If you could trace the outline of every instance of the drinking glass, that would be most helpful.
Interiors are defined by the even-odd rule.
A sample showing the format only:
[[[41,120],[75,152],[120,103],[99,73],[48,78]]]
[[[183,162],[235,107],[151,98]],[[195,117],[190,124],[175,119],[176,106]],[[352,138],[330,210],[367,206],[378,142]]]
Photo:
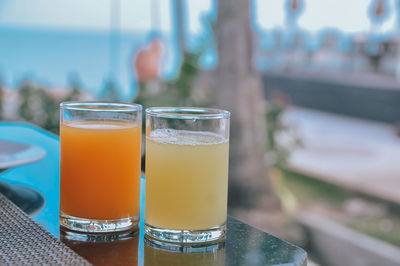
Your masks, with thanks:
[[[155,107],[146,109],[146,169],[145,178],[146,182],[145,203],[145,233],[148,238],[172,243],[191,244],[217,241],[225,238],[227,209],[228,165],[229,141],[229,123],[230,113],[224,110],[201,108],[191,108]]]
[[[141,147],[141,115],[142,109],[141,105],[133,104],[90,102],[65,102],[60,105],[61,118],[60,125],[60,150],[61,155],[60,174],[60,223],[62,227],[75,231],[95,233],[122,231],[134,228],[139,220],[139,211]]]

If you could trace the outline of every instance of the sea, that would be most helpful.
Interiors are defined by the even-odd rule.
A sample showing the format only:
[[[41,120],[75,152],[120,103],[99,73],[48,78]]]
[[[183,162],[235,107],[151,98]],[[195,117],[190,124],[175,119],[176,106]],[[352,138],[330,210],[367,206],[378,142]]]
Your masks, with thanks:
[[[82,89],[96,96],[100,95],[107,81],[111,80],[117,84],[121,100],[130,100],[137,93],[137,84],[132,64],[134,55],[140,48],[145,46],[155,34],[150,32],[107,32],[82,30],[8,27],[0,27],[0,77],[3,85],[9,88],[17,88],[22,81],[29,79],[48,88],[66,88],[70,86],[72,79],[78,80]],[[163,40],[164,48],[164,53],[161,70],[162,76],[167,79],[172,78],[177,74],[179,66],[179,54],[176,37],[166,34],[157,34]]]

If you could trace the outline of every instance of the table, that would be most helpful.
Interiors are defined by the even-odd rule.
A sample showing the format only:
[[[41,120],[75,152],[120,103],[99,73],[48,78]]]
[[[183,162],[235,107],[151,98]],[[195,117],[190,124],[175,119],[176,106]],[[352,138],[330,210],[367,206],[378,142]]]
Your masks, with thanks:
[[[2,122],[0,126],[0,139],[4,140],[24,142],[41,146],[46,150],[47,156],[41,161],[27,165],[14,168],[0,175],[0,179],[15,184],[22,184],[30,186],[41,192],[47,201],[42,210],[32,217],[36,221],[51,233],[89,261],[97,265],[186,265],[306,265],[307,253],[298,247],[252,227],[231,217],[228,218],[228,229],[226,241],[221,244],[201,247],[189,253],[187,249],[183,247],[175,251],[169,251],[164,249],[154,248],[152,244],[144,240],[143,233],[143,220],[141,220],[138,233],[119,240],[115,236],[91,238],[91,242],[85,242],[69,239],[60,233],[58,220],[59,204],[59,146],[58,137],[44,130],[30,124],[22,123],[10,123]],[[144,192],[145,181],[142,176],[141,191]],[[142,207],[144,200],[144,193],[140,196]],[[143,217],[143,208],[141,208]]]

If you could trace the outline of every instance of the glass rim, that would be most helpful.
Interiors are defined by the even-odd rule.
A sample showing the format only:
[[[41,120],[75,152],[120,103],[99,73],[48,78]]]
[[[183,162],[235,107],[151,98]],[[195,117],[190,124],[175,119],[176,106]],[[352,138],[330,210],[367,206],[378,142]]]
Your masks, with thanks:
[[[113,112],[127,112],[142,111],[142,105],[133,103],[108,102],[104,101],[68,101],[60,103],[61,110],[65,109],[69,110],[82,111],[92,111]]]
[[[161,118],[180,119],[230,119],[230,112],[225,110],[213,108],[186,107],[150,107],[145,110],[147,116],[157,117]]]

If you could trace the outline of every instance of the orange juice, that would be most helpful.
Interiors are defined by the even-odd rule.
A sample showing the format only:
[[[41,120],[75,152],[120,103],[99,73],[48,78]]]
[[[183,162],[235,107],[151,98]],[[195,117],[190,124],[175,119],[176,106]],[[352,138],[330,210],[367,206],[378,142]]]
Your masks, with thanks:
[[[118,219],[130,217],[139,217],[139,211],[141,140],[141,125],[125,122],[93,121],[70,121],[60,124],[60,131],[61,163],[60,176],[60,212],[65,215],[82,218],[106,220],[111,219]]]

